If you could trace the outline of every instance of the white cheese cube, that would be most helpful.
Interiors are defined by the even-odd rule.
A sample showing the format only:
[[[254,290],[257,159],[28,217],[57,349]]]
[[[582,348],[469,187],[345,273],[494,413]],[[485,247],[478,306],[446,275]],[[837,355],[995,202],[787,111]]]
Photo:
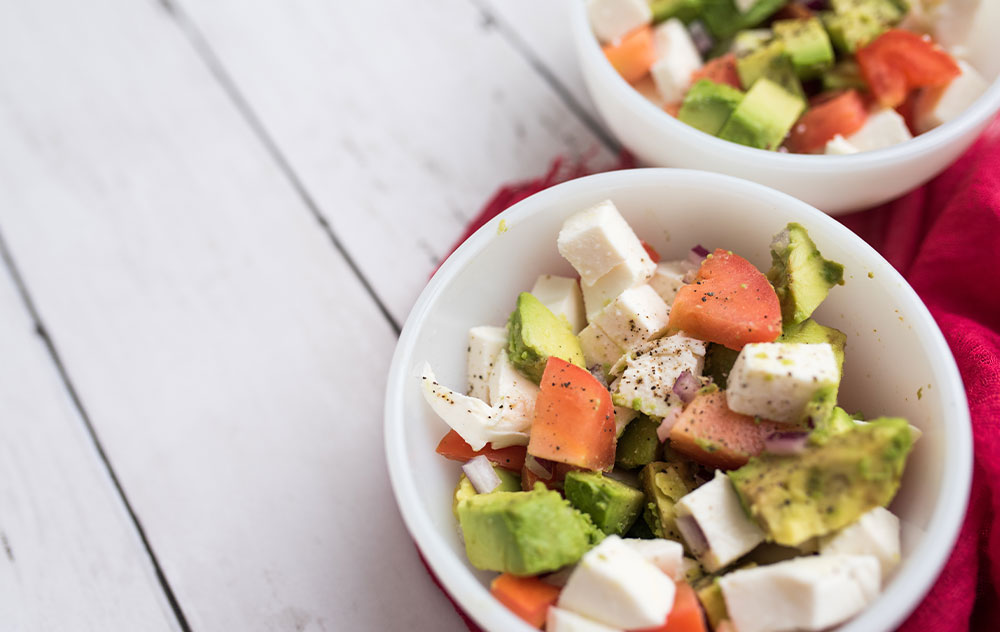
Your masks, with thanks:
[[[627,425],[637,417],[638,413],[633,408],[619,406],[615,406],[614,410],[616,426],[616,437],[620,437]]]
[[[675,506],[677,525],[689,547],[707,571],[715,572],[752,550],[765,539],[765,534],[746,514],[728,476],[720,471],[716,471],[715,478],[680,499]]]
[[[533,295],[556,315],[564,317],[575,335],[586,326],[586,320],[582,294],[578,283],[576,279],[551,275],[540,275],[536,281],[530,293]]]
[[[848,155],[858,153],[859,150],[849,142],[841,135],[838,134],[828,142],[825,148],[825,154],[830,155]]]
[[[506,348],[508,341],[508,335],[505,327],[480,326],[471,328],[468,336],[467,357],[467,369],[468,395],[485,401],[489,400],[488,383],[496,359],[502,349]]]
[[[609,626],[625,629],[640,629],[663,624],[673,605],[675,586],[674,582],[649,561],[623,543],[618,536],[608,536],[600,544],[583,556],[559,596],[557,606],[595,620]]]
[[[581,283],[581,288],[588,322],[593,320],[597,315],[625,290],[644,284],[655,274],[655,266],[650,259],[648,262],[639,262],[634,265],[626,263],[617,266],[593,284]]]
[[[468,443],[473,450],[481,450],[488,442],[496,449],[517,445],[528,445],[529,432],[505,425],[498,410],[489,406],[483,400],[458,393],[440,384],[437,380],[429,364],[425,363],[422,371],[421,382],[424,399],[436,414]]]
[[[518,431],[529,432],[533,421],[535,403],[540,388],[517,370],[510,360],[506,350],[501,350],[495,361],[489,384],[489,402],[492,408],[498,412],[500,425]]]
[[[618,628],[613,628],[569,611],[551,605],[547,611],[545,632],[623,632]]]
[[[1000,72],[1000,55],[996,54],[996,35],[1000,28],[1000,3],[995,0],[946,0],[931,9],[933,39],[955,56],[970,62],[974,66],[987,78],[995,78]]]
[[[775,564],[732,572],[718,579],[730,620],[739,632],[774,632],[796,630],[816,631],[838,624],[854,616],[878,596],[880,582],[879,562],[871,555],[830,555],[824,556],[801,557]]]
[[[592,285],[616,267],[624,264],[632,269],[632,276],[638,276],[646,270],[650,277],[655,266],[636,235],[611,201],[604,201],[591,208],[574,214],[564,222],[557,239],[558,252],[570,262],[580,275],[583,284]]]
[[[684,580],[683,547],[679,542],[658,538],[649,540],[637,539],[623,539],[624,543],[658,568],[667,575],[676,581]]]
[[[657,60],[650,69],[650,73],[662,98],[668,103],[681,101],[690,85],[692,74],[703,66],[703,60],[684,24],[678,18],[672,18],[657,26],[654,31],[654,43],[657,53]]]
[[[588,0],[587,9],[589,20],[594,34],[603,43],[611,43],[615,42],[634,29],[649,23],[652,18],[652,13],[647,0]]]
[[[625,362],[625,369],[612,391],[614,404],[630,407],[653,417],[666,417],[674,408],[682,405],[682,401],[672,390],[676,380],[683,371],[687,370],[697,377],[703,373],[706,342],[680,335],[675,335],[656,340],[630,353]]]
[[[647,284],[625,290],[596,316],[591,322],[591,326],[597,326],[617,345],[627,351],[662,334],[667,329],[670,309],[651,286]]]
[[[733,366],[727,381],[726,399],[730,409],[740,413],[786,423],[799,423],[806,405],[817,391],[826,386],[836,386],[839,381],[839,372],[832,348],[828,343],[813,344],[791,343],[753,343],[745,346]]]
[[[653,276],[648,283],[667,305],[671,305],[679,289],[685,284],[684,279],[686,274],[692,267],[688,261],[671,261],[658,263]]]
[[[862,515],[859,520],[821,541],[819,550],[822,555],[841,554],[871,555],[877,558],[880,564],[882,581],[886,581],[900,561],[900,520],[884,507],[878,507]]]
[[[939,88],[926,88],[919,96],[915,110],[918,114],[916,125],[919,132],[924,133],[959,116],[987,91],[989,85],[978,72],[967,63],[960,60],[958,64],[963,73],[946,86]]]
[[[846,139],[848,143],[860,152],[876,150],[898,144],[913,138],[902,116],[892,109],[887,108],[871,114],[862,127]]]
[[[624,350],[612,341],[598,326],[591,324],[584,328],[578,335],[585,361],[588,368],[599,364],[605,370],[616,362],[624,354]]]

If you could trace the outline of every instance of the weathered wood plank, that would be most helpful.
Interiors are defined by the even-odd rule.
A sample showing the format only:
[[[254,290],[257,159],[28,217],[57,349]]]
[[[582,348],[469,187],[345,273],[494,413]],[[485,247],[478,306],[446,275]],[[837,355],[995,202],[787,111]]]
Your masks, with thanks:
[[[154,3],[114,0],[74,3],[41,1],[3,4],[0,16],[0,226],[113,466],[193,630],[347,630],[462,629],[445,599],[427,579],[392,501],[383,460],[381,422],[383,378],[395,340],[389,324],[168,12]],[[375,173],[350,169],[357,182],[343,179],[337,162],[326,165],[344,193],[338,213],[358,215]],[[125,595],[130,577],[93,565],[94,586],[114,585]],[[0,480],[2,493],[28,504],[31,490],[17,478]],[[8,425],[3,443],[17,451],[17,431]],[[390,128],[381,142],[407,150]],[[353,120],[353,106],[348,99],[339,115]],[[16,508],[18,521],[31,521],[29,508]],[[293,64],[269,72],[296,75]],[[15,474],[32,464],[10,461]],[[317,90],[336,95],[332,80]],[[11,542],[17,556],[21,535]]]
[[[530,64],[469,0],[346,2],[315,0],[268,2],[172,0],[180,21],[228,75],[315,201],[396,318],[402,320],[428,276],[486,198],[503,182],[543,174],[553,157],[593,155],[595,167],[610,162],[612,156]]]

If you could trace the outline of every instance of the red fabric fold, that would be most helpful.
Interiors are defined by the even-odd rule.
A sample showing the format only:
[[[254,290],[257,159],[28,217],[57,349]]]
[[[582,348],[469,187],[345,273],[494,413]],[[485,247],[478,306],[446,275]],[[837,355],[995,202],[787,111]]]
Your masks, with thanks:
[[[957,632],[1000,629],[1000,530],[992,530],[994,517],[1000,510],[1000,121],[999,117],[967,153],[933,181],[886,205],[840,218],[843,223],[877,249],[911,284],[929,308],[941,328],[958,362],[969,400],[974,436],[974,473],[970,502],[955,548],[936,583],[919,606],[899,629],[903,632]],[[547,187],[587,173],[582,164],[567,168],[557,159],[548,173],[539,179],[503,186],[469,226],[463,240],[505,208]],[[634,166],[630,157],[623,155],[618,169]],[[469,630],[479,630],[456,605]]]

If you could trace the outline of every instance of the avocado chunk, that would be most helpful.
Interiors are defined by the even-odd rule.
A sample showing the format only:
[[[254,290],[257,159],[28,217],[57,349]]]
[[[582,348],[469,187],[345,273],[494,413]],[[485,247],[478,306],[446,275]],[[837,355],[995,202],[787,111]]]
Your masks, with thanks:
[[[589,516],[598,529],[609,535],[623,535],[630,529],[642,512],[645,498],[643,492],[617,480],[605,477],[599,472],[572,471],[565,476],[564,490],[566,498],[575,508]]]
[[[820,76],[823,72],[832,67],[835,60],[834,50],[829,37],[820,19],[815,17],[801,20],[782,20],[774,22],[772,26],[775,34],[784,44],[785,49],[799,78],[808,79]]]
[[[827,442],[830,437],[848,432],[854,429],[857,425],[855,418],[850,415],[842,408],[834,406],[828,415],[820,421],[816,421],[814,430],[809,434],[809,442],[817,445],[821,445]]]
[[[742,468],[728,473],[747,513],[761,526],[769,540],[785,546],[798,546],[811,539],[837,530],[852,523],[869,510],[889,504],[898,489],[907,456],[912,446],[912,436],[907,420],[900,418],[880,418],[831,437],[822,445],[811,443],[798,455],[775,455],[766,453],[753,458]]]
[[[741,13],[733,0],[703,0],[702,19],[714,37],[718,39],[729,39],[742,30],[752,28],[762,23],[775,12],[786,4],[788,0],[758,0],[746,13]]]
[[[737,72],[744,89],[751,89],[760,78],[767,78],[782,87],[789,93],[805,102],[805,94],[791,59],[786,50],[784,42],[779,39],[774,39],[761,47],[737,58]]]
[[[641,415],[627,425],[617,443],[615,460],[617,465],[626,469],[636,469],[647,465],[655,460],[659,451],[660,443],[657,432],[660,422],[645,415]]]
[[[540,301],[530,293],[522,292],[518,297],[516,309],[512,312],[509,321],[508,355],[514,366],[535,383],[539,383],[549,357],[554,356],[581,367],[585,367],[584,355],[578,339],[564,320],[556,316]]]
[[[783,324],[797,324],[809,317],[825,298],[834,285],[843,285],[843,265],[824,258],[808,234],[805,228],[796,223],[789,223],[785,230],[775,236],[771,244],[772,266],[766,276],[774,288],[781,304]]]
[[[709,582],[703,582],[703,585],[696,589],[696,594],[711,628],[714,629],[724,620],[728,618],[728,613],[722,592],[716,577],[711,577]]]
[[[652,12],[652,20],[654,24],[662,22],[672,18],[676,18],[681,20],[686,23],[691,21],[696,18],[700,14],[702,7],[702,0],[650,0],[649,4]]]
[[[729,374],[739,355],[740,351],[730,349],[722,345],[714,343],[709,343],[707,347],[704,366],[704,375],[709,376],[712,380],[713,384],[722,389],[726,388]]]
[[[837,402],[837,397],[838,385],[826,385],[817,390],[804,408],[802,415],[801,425],[811,428],[817,428],[825,425],[826,421],[833,412]]]
[[[743,97],[743,93],[729,85],[716,83],[707,79],[702,79],[695,83],[690,89],[685,97],[678,115],[679,120],[710,135],[716,135],[739,104]]]
[[[811,318],[807,318],[799,323],[783,323],[783,330],[776,342],[783,343],[804,343],[808,344],[825,343],[830,344],[834,354],[840,376],[843,377],[843,368],[847,336],[839,330],[821,325]],[[706,367],[709,360],[706,355]]]
[[[905,13],[894,0],[832,0],[833,12],[822,14],[822,20],[835,47],[844,54],[852,55],[904,18]]]
[[[476,495],[461,501],[457,507],[468,559],[478,569],[505,572],[520,576],[533,575],[554,570],[576,562],[605,536],[588,517],[574,508],[555,491],[547,490],[543,484],[537,483],[532,491],[507,491]]]
[[[719,133],[720,138],[741,144],[762,149],[774,149],[781,144],[805,107],[804,101],[788,92],[776,83],[765,78],[757,80]]]
[[[521,477],[514,473],[499,467],[493,466],[494,470],[500,479],[500,483],[491,493],[503,491],[521,491]],[[462,474],[454,492],[453,507],[453,512],[456,518],[458,518],[458,506],[460,502],[478,494],[471,482],[465,474]]]
[[[845,59],[834,66],[823,74],[821,79],[824,91],[837,91],[853,89],[861,91],[867,91],[868,87],[860,72],[860,66],[852,59]]]
[[[684,461],[676,462],[652,462],[640,472],[641,485],[648,501],[646,519],[655,535],[679,542],[687,548],[686,542],[676,525],[675,503],[697,487],[691,468]]]
[[[743,30],[737,33],[730,45],[729,51],[739,57],[743,57],[765,46],[772,40],[774,35],[772,31],[766,27],[762,29],[757,29]]]

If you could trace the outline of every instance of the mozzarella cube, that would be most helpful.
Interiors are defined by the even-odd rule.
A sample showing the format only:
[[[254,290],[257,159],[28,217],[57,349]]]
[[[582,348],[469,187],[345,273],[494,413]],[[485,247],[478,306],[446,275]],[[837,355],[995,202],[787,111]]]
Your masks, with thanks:
[[[499,423],[505,427],[518,431],[529,432],[533,421],[535,404],[539,390],[538,386],[516,369],[510,360],[506,350],[501,350],[494,364],[489,383],[489,403],[499,416]]]
[[[649,23],[652,19],[652,13],[647,0],[588,0],[587,9],[589,20],[594,34],[603,43],[612,43],[617,41],[632,30]]]
[[[655,266],[636,235],[611,201],[604,201],[589,209],[576,213],[564,222],[557,239],[558,252],[570,262],[580,275],[584,284],[593,285],[617,266],[624,264],[638,271],[648,269],[650,276]]]
[[[986,77],[995,78],[1000,72],[1000,57],[996,53],[995,37],[1000,27],[1000,3],[995,0],[949,0],[939,3],[932,9],[933,39],[955,56],[970,62]]]
[[[828,343],[813,344],[795,343],[752,343],[744,346],[732,368],[727,383],[726,397],[729,408],[735,412],[787,423],[798,423],[808,402],[819,389],[828,386],[836,386],[839,381],[839,372],[832,348]]]
[[[670,414],[674,408],[682,405],[682,401],[673,391],[673,385],[683,371],[688,370],[695,376],[700,376],[703,372],[706,342],[680,335],[675,335],[659,339],[632,352],[625,360],[625,368],[613,391],[613,400],[617,405],[630,407],[651,416],[663,418]]]
[[[959,116],[987,91],[989,85],[978,72],[967,63],[960,60],[958,64],[962,71],[961,75],[942,88],[927,88],[920,94],[915,111],[919,113],[916,122],[918,132],[924,133]]]
[[[579,284],[576,279],[550,275],[540,275],[536,281],[530,293],[534,296],[556,315],[565,318],[574,334],[579,333],[586,324],[586,320],[582,295]]]
[[[650,69],[650,73],[662,98],[668,103],[681,101],[690,85],[692,73],[703,67],[703,60],[684,24],[678,18],[672,18],[657,26],[654,31],[654,43],[657,53],[657,60]]]
[[[615,344],[627,351],[662,334],[667,329],[670,309],[651,286],[647,284],[625,290],[591,321],[591,325],[599,327]]]
[[[913,138],[902,116],[892,109],[886,108],[870,115],[861,129],[850,136],[845,140],[860,152],[876,150],[898,144]]]
[[[675,506],[677,525],[689,547],[707,571],[715,572],[752,550],[765,539],[765,534],[746,514],[728,476],[720,471],[716,471],[715,478],[680,499]]]
[[[671,305],[678,291],[685,283],[684,279],[687,273],[692,267],[690,263],[686,261],[659,262],[653,276],[648,283],[667,305]]]
[[[717,580],[722,591],[729,617],[739,632],[775,632],[793,630],[817,631],[838,624],[852,617],[863,609],[877,597],[880,584],[879,560],[870,555],[828,555],[796,558],[774,564],[736,571],[723,576]]]
[[[841,135],[837,134],[834,138],[827,142],[825,149],[825,154],[830,155],[848,155],[858,153],[859,150],[849,142]]]
[[[550,606],[547,611],[545,632],[623,632],[618,628],[613,628],[564,609],[553,606]]]
[[[591,324],[583,329],[578,336],[587,367],[598,365],[605,369],[616,363],[620,357],[624,354],[624,350],[612,341],[598,326]]]
[[[502,327],[480,326],[471,328],[468,336],[467,357],[467,369],[468,395],[485,401],[489,400],[488,383],[496,359],[502,349],[506,348],[508,341],[508,334],[506,329]]]
[[[633,408],[619,406],[615,406],[614,410],[616,426],[616,437],[620,437],[629,423],[637,417],[638,413]]]
[[[583,556],[559,596],[557,606],[595,620],[608,626],[626,629],[640,629],[663,624],[673,605],[675,586],[674,582],[649,561],[623,543],[618,536],[608,536],[600,544]]]
[[[481,450],[488,442],[495,449],[517,445],[528,445],[529,433],[524,430],[505,424],[498,410],[488,406],[483,400],[458,393],[440,384],[437,380],[429,364],[425,363],[421,375],[422,390],[425,400],[434,412],[466,441],[473,450]]]
[[[831,536],[824,538],[820,545],[820,553],[824,555],[833,554],[846,554],[871,555],[879,560],[882,580],[885,581],[900,561],[900,520],[884,507],[877,507],[863,515],[860,519]]]
[[[658,538],[649,540],[637,539],[623,539],[624,543],[658,568],[668,576],[677,581],[684,580],[683,547],[679,542]]]
[[[648,263],[633,261],[635,265],[624,263],[619,265],[592,284],[581,283],[583,297],[587,320],[591,321],[606,307],[625,290],[644,284],[655,274],[655,266],[650,259]]]

